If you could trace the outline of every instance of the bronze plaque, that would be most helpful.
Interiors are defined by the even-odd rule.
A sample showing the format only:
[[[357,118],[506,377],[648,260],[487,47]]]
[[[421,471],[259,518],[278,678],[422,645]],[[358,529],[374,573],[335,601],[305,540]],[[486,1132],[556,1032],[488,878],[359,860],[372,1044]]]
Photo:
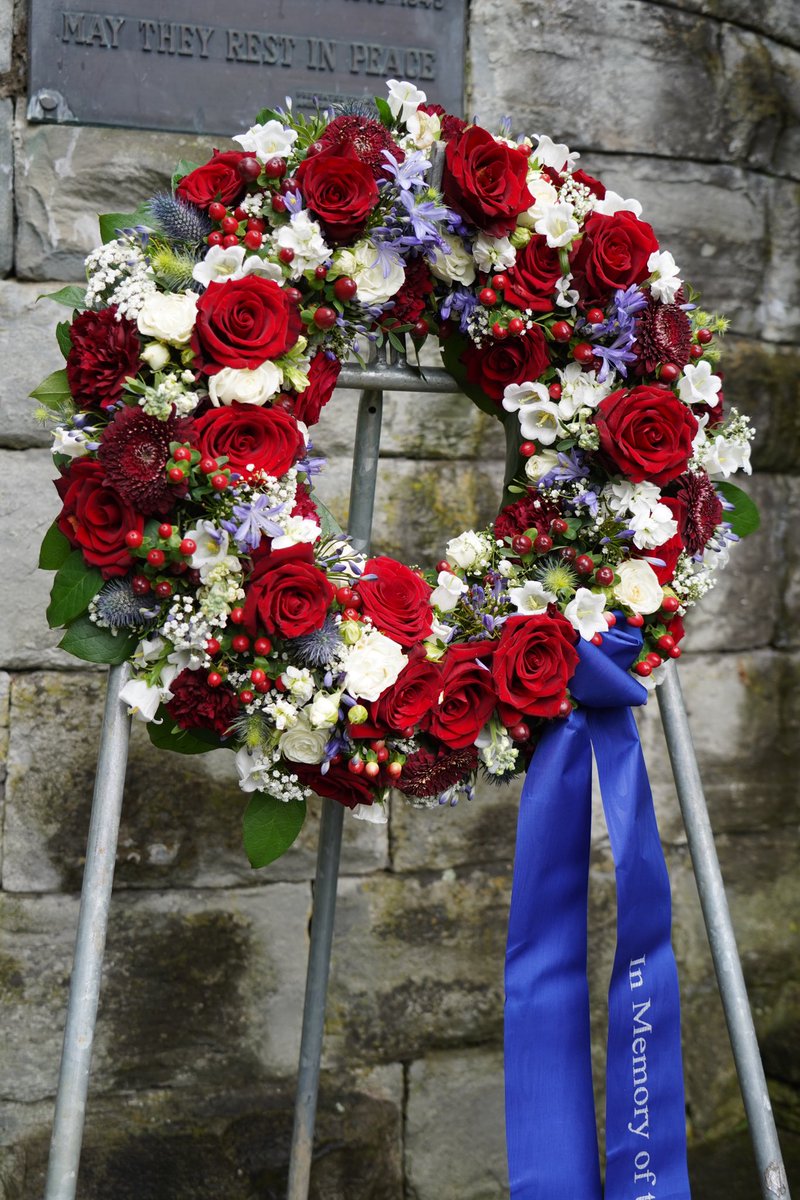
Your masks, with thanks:
[[[226,0],[128,0],[127,4],[110,2],[92,9],[67,7],[56,0],[30,0],[29,43],[29,119],[229,135],[248,127],[259,109],[283,104],[287,96],[303,111],[345,99],[383,95],[385,78],[409,80],[426,92],[428,99],[462,116],[464,75],[466,0]]]

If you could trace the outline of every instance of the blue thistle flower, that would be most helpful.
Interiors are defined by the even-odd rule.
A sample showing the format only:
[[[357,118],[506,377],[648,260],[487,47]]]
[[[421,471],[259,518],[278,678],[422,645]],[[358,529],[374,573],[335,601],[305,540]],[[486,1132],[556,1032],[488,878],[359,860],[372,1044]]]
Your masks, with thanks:
[[[209,217],[196,206],[166,193],[158,193],[148,201],[147,208],[151,216],[165,234],[173,241],[192,244],[202,242],[211,231],[213,225]]]
[[[334,620],[329,614],[320,628],[290,640],[290,644],[293,655],[302,665],[310,668],[321,667],[328,664],[341,644],[341,638]]]
[[[158,608],[149,607],[146,600],[135,595],[130,580],[126,578],[112,578],[106,582],[96,597],[94,603],[98,616],[112,628],[119,629],[142,625],[157,614]]]

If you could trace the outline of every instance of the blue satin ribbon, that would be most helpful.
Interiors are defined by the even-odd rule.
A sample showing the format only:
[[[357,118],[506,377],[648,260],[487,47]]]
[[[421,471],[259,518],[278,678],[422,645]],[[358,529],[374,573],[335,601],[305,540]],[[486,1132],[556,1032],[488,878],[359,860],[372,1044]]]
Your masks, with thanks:
[[[647,691],[628,671],[642,648],[641,632],[619,619],[598,647],[581,640],[579,665],[569,687],[580,706],[566,722],[550,722],[537,748],[526,777],[520,805],[506,960],[505,1044],[506,1126],[512,1200],[631,1200],[689,1200],[677,971],[670,939],[671,911],[669,880],[658,833],[649,782],[631,706],[646,703]],[[591,825],[591,749],[596,759],[615,869],[617,894],[617,948],[609,992],[605,1193],[601,1181],[592,1083],[587,955],[587,907]]]

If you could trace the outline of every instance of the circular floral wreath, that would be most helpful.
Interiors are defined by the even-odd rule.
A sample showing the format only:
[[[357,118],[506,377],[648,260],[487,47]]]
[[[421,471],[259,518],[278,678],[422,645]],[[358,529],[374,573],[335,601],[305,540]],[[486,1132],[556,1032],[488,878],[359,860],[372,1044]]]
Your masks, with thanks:
[[[87,288],[67,287],[53,297],[75,311],[56,331],[67,365],[35,390],[42,419],[53,420],[61,512],[45,538],[40,565],[57,571],[47,617],[66,630],[61,646],[86,661],[133,664],[122,696],[158,746],[193,753],[224,745],[234,750],[241,788],[252,795],[245,819],[245,844],[255,866],[279,856],[297,835],[312,791],[380,821],[390,787],[421,806],[470,797],[478,774],[502,782],[526,767],[545,721],[568,719],[580,638],[598,642],[618,619],[643,628],[644,642],[633,672],[652,686],[667,659],[679,657],[685,611],[711,586],[732,542],[758,522],[752,504],[726,477],[749,468],[751,428],[737,411],[724,417],[717,340],[727,322],[703,312],[633,199],[624,199],[575,166],[577,154],[543,136],[513,140],[446,113],[409,82],[388,81],[388,101],[310,116],[272,109],[203,166],[181,162],[169,192],[154,196],[134,213],[102,216],[103,246],[87,257]],[[311,493],[321,465],[308,434],[332,394],[344,359],[363,361],[371,346],[417,347],[436,333],[447,367],[470,398],[506,423],[511,451],[503,508],[490,528],[457,533],[433,571],[358,552]],[[438,145],[444,148],[441,185],[429,183]]]

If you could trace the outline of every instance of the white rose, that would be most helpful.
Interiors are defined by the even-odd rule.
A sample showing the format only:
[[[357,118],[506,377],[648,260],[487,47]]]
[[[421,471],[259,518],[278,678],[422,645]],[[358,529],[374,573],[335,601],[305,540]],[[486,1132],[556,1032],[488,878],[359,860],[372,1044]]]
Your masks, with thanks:
[[[279,747],[283,757],[293,762],[308,764],[317,764],[323,761],[328,737],[327,731],[312,728],[304,711],[301,713],[296,724],[283,733],[279,741]]]
[[[234,401],[244,404],[255,405],[263,405],[278,393],[283,382],[283,372],[273,361],[266,361],[254,369],[225,368],[209,378],[209,396],[214,406],[229,405]]]
[[[407,661],[401,646],[377,630],[370,630],[362,635],[358,642],[349,650],[345,664],[345,687],[352,696],[368,701],[375,701],[397,680]]]
[[[154,372],[160,371],[168,363],[170,356],[169,350],[160,342],[151,342],[142,350],[141,355],[142,358]]]
[[[329,729],[335,725],[338,719],[339,706],[342,692],[341,690],[333,693],[317,692],[305,710],[312,728]]]
[[[177,346],[185,345],[191,337],[195,322],[198,296],[194,293],[188,292],[173,294],[154,292],[147,296],[137,318],[138,329],[143,335],[156,338]]]
[[[525,471],[526,476],[532,483],[536,483],[559,465],[559,457],[558,452],[548,449],[544,449],[526,460]]]
[[[642,560],[630,560],[620,564],[616,569],[621,581],[614,587],[614,596],[623,604],[637,612],[645,615],[655,612],[660,608],[663,598],[663,591],[655,572],[649,564]]]
[[[385,303],[400,290],[405,280],[405,271],[401,262],[392,258],[381,257],[374,242],[366,239],[347,249],[338,251],[334,257],[333,263],[336,273],[354,278],[358,289],[356,300],[366,305],[380,305]]]
[[[429,114],[417,111],[410,116],[406,123],[410,138],[417,149],[426,149],[440,139],[441,123],[439,114]]]
[[[387,81],[389,107],[393,117],[400,119],[403,123],[407,123],[409,119],[426,100],[426,93],[419,89],[410,82],[391,79]]]
[[[448,248],[449,252],[445,253],[441,248],[436,247],[433,260],[430,264],[431,272],[438,278],[447,283],[459,283],[467,286],[473,283],[475,279],[475,267],[472,257],[465,248],[462,239],[454,235],[443,233],[442,237]]]
[[[273,157],[287,158],[298,136],[296,131],[286,128],[278,121],[273,119],[262,125],[253,126],[245,133],[236,136],[232,139],[240,143],[244,151],[254,154],[262,163]]]
[[[487,557],[488,548],[484,539],[474,531],[469,530],[450,540],[446,546],[446,557],[451,564],[466,569],[474,567]]]

